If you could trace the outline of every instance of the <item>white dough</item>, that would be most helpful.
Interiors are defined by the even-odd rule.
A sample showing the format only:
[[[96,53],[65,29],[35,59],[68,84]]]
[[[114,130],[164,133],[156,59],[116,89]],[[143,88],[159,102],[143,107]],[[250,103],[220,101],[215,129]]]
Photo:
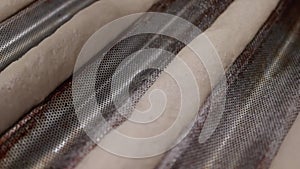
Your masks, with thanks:
[[[200,51],[205,51],[204,56],[211,57],[216,54],[206,48],[206,44],[203,43],[204,36],[208,37],[217,50],[224,68],[228,68],[241,53],[249,42],[252,40],[257,32],[267,19],[280,0],[235,0],[229,7],[215,22],[208,30],[191,42],[190,46],[192,46]],[[168,128],[173,122],[176,119],[179,107],[180,97],[176,83],[165,73],[162,74],[137,105],[137,109],[142,110],[150,106],[147,99],[152,91],[156,89],[162,89],[165,93],[168,100],[164,113],[159,119],[150,124],[141,125],[127,121],[118,127],[118,131],[132,137],[147,137],[156,135]],[[99,166],[104,166],[108,169],[118,169],[122,168],[139,169],[151,169],[155,167],[162,158],[163,154],[153,157],[142,159],[125,158],[111,154],[97,146],[91,153],[87,155],[77,167],[77,169],[95,169]],[[198,111],[200,107],[211,91],[208,74],[206,73],[205,68],[197,56],[186,47],[178,54],[177,58],[182,58],[196,76],[196,80],[199,87],[200,99],[200,104],[191,106],[190,111],[184,118],[188,119],[193,118]],[[112,144],[116,142],[114,133],[110,132],[100,143],[101,145]],[[122,147],[129,151],[144,151],[145,147],[141,144],[137,144],[131,147],[126,147],[125,142]],[[223,72],[216,71],[214,74],[212,86],[215,86]],[[184,69],[176,62],[171,62],[167,69],[175,68],[179,70]],[[171,135],[170,139],[172,139],[180,134],[180,130]],[[160,143],[155,143],[152,148],[160,146]],[[187,127],[190,123],[182,124],[183,128]],[[153,100],[158,100],[161,98],[154,98]]]
[[[19,10],[23,8],[35,0],[1,0],[0,5],[0,22],[1,22],[11,16],[15,13],[19,11]]]
[[[33,48],[17,61],[13,63],[0,73],[0,130],[0,134],[18,120],[21,116],[43,100],[58,86],[69,77],[70,77],[73,71],[76,59],[83,45],[92,34],[107,23],[122,16],[134,13],[147,11],[156,0],[121,0],[101,0],[81,11],[77,14],[68,22],[61,27],[52,35],[41,42],[38,46]]]
[[[291,129],[288,133],[288,134],[284,140],[284,141],[281,146],[278,153],[272,163],[270,169],[286,169],[284,168],[291,169],[299,169],[300,163],[299,159],[300,153],[300,145],[299,147],[300,141],[300,137],[299,133],[300,129],[300,116],[298,116]]]

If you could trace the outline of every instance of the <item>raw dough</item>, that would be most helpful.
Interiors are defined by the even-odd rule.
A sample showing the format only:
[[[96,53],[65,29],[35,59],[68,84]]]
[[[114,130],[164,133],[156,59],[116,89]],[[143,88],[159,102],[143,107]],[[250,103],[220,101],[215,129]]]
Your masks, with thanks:
[[[224,68],[228,68],[241,53],[249,42],[252,40],[257,32],[267,19],[280,0],[235,0],[229,7],[215,22],[209,29],[189,44],[198,50],[203,52],[207,58],[212,57],[216,54],[207,48],[207,44],[204,40],[206,35],[217,50]],[[152,91],[156,89],[162,89],[168,99],[168,103],[162,116],[157,120],[151,124],[141,125],[128,121],[122,124],[117,130],[132,137],[147,137],[155,135],[168,128],[172,122],[176,119],[179,107],[180,97],[176,83],[165,73],[162,74],[137,105],[137,109],[142,110],[150,106],[147,99]],[[104,166],[108,169],[116,169],[123,168],[138,169],[142,168],[149,169],[154,168],[161,159],[163,155],[142,159],[125,158],[111,154],[97,146],[77,167],[77,169],[95,169],[99,166]],[[185,48],[176,56],[182,59],[191,69],[196,76],[196,80],[199,87],[200,99],[200,104],[190,106],[190,112],[183,117],[188,119],[195,116],[203,102],[211,92],[211,86],[215,86],[223,72],[215,71],[212,83],[210,84],[209,79],[204,66],[191,50]],[[114,133],[111,132],[99,143],[104,145],[116,142]],[[132,147],[126,147],[126,145],[119,145],[129,151],[142,151],[146,148],[141,145],[137,144]],[[167,69],[174,69],[180,70],[183,68],[175,62],[172,62]],[[180,131],[172,133],[174,137],[178,136]],[[152,147],[160,146],[160,143],[155,143]],[[184,129],[190,123],[182,124]],[[154,100],[160,98],[154,98]]]
[[[59,85],[71,75],[73,70],[76,59],[82,47],[88,38],[97,30],[107,23],[122,16],[138,12],[143,12],[148,10],[156,0],[122,0],[121,2],[118,0],[102,0],[77,13],[72,19],[57,30],[54,34],[47,38],[36,47],[32,49],[20,59],[8,66],[5,70],[0,73],[0,120],[0,133],[7,129],[21,117],[25,113],[44,99]]]
[[[14,14],[35,0],[1,0],[0,5],[0,22],[1,22]]]
[[[286,169],[284,168],[291,169],[299,169],[300,164],[299,160],[300,152],[300,137],[299,133],[300,129],[300,116],[298,116],[298,117],[294,123],[294,124],[286,137],[280,148],[278,153],[272,163],[270,169]]]

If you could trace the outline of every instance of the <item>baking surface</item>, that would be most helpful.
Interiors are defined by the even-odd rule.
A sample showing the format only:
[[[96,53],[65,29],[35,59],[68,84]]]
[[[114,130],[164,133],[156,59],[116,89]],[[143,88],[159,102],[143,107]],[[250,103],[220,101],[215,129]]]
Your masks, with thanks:
[[[249,43],[277,5],[278,0],[271,0],[263,1],[257,0],[253,1],[243,0],[236,0],[229,7],[216,21],[208,30],[191,42],[190,46],[192,46],[199,51],[205,51],[204,55],[206,56],[214,57],[215,55],[214,50],[206,50],[208,49],[206,36],[217,50],[223,65],[226,68],[231,65],[234,60],[238,57],[248,43]],[[140,101],[137,105],[137,109],[142,109],[148,106],[147,98],[154,89],[164,89],[167,94],[171,96],[167,106],[162,117],[161,117],[151,125],[135,125],[131,122],[127,121],[122,124],[117,130],[135,137],[143,137],[156,134],[160,131],[165,129],[173,122],[177,115],[173,113],[178,112],[178,102],[180,102],[177,95],[176,84],[169,78],[167,74],[163,72],[159,78]],[[97,166],[103,165],[110,169],[122,168],[124,166],[135,169],[144,168],[154,168],[161,159],[162,155],[150,158],[142,159],[137,159],[123,158],[109,153],[97,146],[81,163],[77,168],[94,168]],[[201,100],[200,104],[190,106],[190,114],[186,115],[187,120],[193,118],[198,111],[203,102],[210,93],[211,89],[210,85],[215,86],[223,72],[215,72],[215,77],[210,77],[216,80],[210,84],[205,68],[197,56],[192,51],[185,47],[178,55],[177,57],[182,59],[191,69],[196,76],[197,85],[202,87],[199,90]],[[100,144],[108,144],[113,142],[115,135],[110,133],[104,137]],[[175,62],[171,62],[167,69],[171,69],[175,67],[180,70],[184,68]],[[137,147],[126,147],[128,151],[137,151],[137,148],[142,149],[143,145],[134,145]],[[176,138],[180,134],[175,132],[172,138]],[[189,124],[182,124],[182,127],[186,126]],[[231,38],[233,36],[236,38]]]
[[[139,1],[137,0],[127,0],[120,3],[116,0],[102,0],[99,1],[75,15],[72,19],[61,27],[52,35],[25,54],[22,58],[8,66],[0,75],[0,95],[4,97],[0,97],[0,107],[2,108],[0,114],[1,121],[0,126],[0,133],[5,130],[18,120],[21,116],[48,96],[52,91],[72,74],[75,62],[81,48],[89,37],[106,23],[125,15],[133,13],[146,11],[156,0]],[[137,4],[132,7],[131,3]],[[99,11],[101,11],[101,15],[99,15]],[[94,21],[98,19],[98,23]]]
[[[17,12],[21,9],[23,8],[34,1],[36,0],[2,0],[0,4],[0,22],[6,19]]]

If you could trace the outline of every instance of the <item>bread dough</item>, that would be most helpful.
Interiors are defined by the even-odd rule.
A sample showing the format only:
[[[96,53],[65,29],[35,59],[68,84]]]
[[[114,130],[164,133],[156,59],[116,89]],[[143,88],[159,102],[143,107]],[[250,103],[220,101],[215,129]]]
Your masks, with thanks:
[[[229,7],[215,22],[210,28],[189,44],[198,51],[203,51],[206,58],[214,57],[214,51],[208,50],[204,40],[206,36],[211,42],[218,53],[224,68],[227,69],[242,52],[248,43],[253,39],[257,32],[267,19],[280,0],[235,0]],[[131,137],[138,137],[142,138],[156,135],[162,131],[166,130],[173,122],[176,118],[179,111],[179,107],[180,97],[176,83],[168,74],[163,72],[159,78],[140,101],[137,105],[135,109],[143,110],[149,106],[148,98],[154,89],[162,89],[168,99],[168,103],[162,116],[151,124],[147,124],[141,125],[127,121],[118,127],[118,131]],[[108,169],[116,169],[123,168],[138,169],[142,168],[149,169],[154,168],[162,158],[163,154],[149,158],[141,159],[126,158],[111,154],[97,146],[91,153],[87,155],[77,167],[77,169],[95,169],[99,166],[104,166]],[[199,105],[194,105],[190,106],[190,112],[183,117],[189,119],[197,114],[201,105],[211,92],[211,86],[215,86],[220,79],[222,72],[214,71],[214,77],[209,78],[204,66],[196,55],[188,48],[184,48],[176,57],[182,59],[190,68],[194,74],[199,87],[200,99]],[[116,142],[114,133],[110,132],[99,143],[103,145]],[[119,145],[129,151],[142,151],[146,148],[141,145],[137,144],[132,147],[128,147],[125,145]],[[180,71],[183,67],[175,62],[171,62],[167,69],[175,68]],[[180,134],[180,130],[173,133],[174,138]],[[160,142],[152,145],[153,148],[161,145]],[[187,127],[190,123],[182,124],[183,128]],[[212,84],[210,84],[209,80],[212,80]],[[153,100],[157,99],[161,98],[154,98]]]
[[[300,145],[299,147],[300,141],[300,137],[299,133],[300,129],[300,116],[298,116],[291,129],[288,133],[288,134],[284,140],[284,141],[281,146],[278,153],[272,163],[270,169],[282,169],[286,168],[291,169],[298,169],[300,165],[299,159],[300,151]]]
[[[33,48],[17,61],[10,65],[0,73],[0,120],[0,133],[7,129],[21,117],[25,113],[44,99],[58,86],[69,77],[71,76],[76,59],[82,47],[88,38],[97,30],[107,23],[122,16],[138,12],[143,12],[149,9],[156,0],[122,0],[121,2],[118,0],[102,0],[97,2],[76,14],[71,20],[62,26],[52,35],[41,42],[38,46]]]
[[[21,9],[28,5],[34,1],[36,0],[1,0],[0,5],[0,22],[1,22],[11,16],[17,12]]]

